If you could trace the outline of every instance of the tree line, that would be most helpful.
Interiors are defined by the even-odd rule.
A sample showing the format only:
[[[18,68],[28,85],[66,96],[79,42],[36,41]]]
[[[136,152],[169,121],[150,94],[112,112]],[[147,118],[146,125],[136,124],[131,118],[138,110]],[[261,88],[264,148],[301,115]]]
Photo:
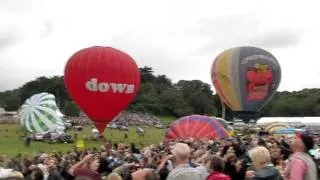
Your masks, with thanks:
[[[179,117],[194,114],[203,114],[217,116],[221,116],[221,103],[219,98],[212,90],[210,85],[199,80],[181,80],[174,84],[166,75],[155,75],[151,67],[140,68],[141,76],[141,85],[138,93],[134,101],[129,106],[127,110],[140,111],[160,116],[172,116]],[[26,83],[18,89],[0,92],[0,105],[8,111],[17,111],[27,98],[34,94],[44,92],[48,92],[54,94],[59,108],[67,115],[75,116],[79,115],[79,109],[69,96],[64,85],[63,76],[56,76],[52,77],[41,77]],[[305,89],[301,91],[291,92],[277,92],[273,98],[260,112],[255,115],[256,118],[260,116],[320,116],[320,89]],[[232,119],[235,115],[228,107],[226,110],[226,119]]]

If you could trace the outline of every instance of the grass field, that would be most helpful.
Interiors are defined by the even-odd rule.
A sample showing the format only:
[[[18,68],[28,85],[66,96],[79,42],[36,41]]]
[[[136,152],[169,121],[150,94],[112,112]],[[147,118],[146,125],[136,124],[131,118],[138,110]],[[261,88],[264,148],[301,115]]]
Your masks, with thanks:
[[[32,142],[31,147],[25,147],[23,139],[18,136],[22,134],[21,128],[19,124],[0,124],[0,155],[14,156],[18,153],[25,154],[32,154],[41,151],[47,152],[60,151],[65,152],[69,150],[72,150],[75,144],[49,144],[45,142]],[[110,129],[106,129],[105,134],[106,139],[115,142],[134,142],[138,147],[159,142],[163,139],[165,130],[147,127],[145,128],[146,132],[145,137],[141,137],[135,132],[136,128],[134,127],[130,127],[127,139],[124,138],[125,131],[122,131]],[[80,132],[76,131],[68,131],[68,133],[74,137],[74,133],[78,134],[78,137],[88,137],[90,140],[91,134],[91,130],[89,127],[85,127],[83,131]],[[102,141],[96,141],[88,140],[84,142],[86,147],[95,147],[99,148],[103,143]],[[169,122],[169,118],[168,118],[163,121]]]
[[[177,120],[177,118],[172,116],[161,116],[163,117],[159,117],[162,123],[166,124],[170,124],[172,121]]]

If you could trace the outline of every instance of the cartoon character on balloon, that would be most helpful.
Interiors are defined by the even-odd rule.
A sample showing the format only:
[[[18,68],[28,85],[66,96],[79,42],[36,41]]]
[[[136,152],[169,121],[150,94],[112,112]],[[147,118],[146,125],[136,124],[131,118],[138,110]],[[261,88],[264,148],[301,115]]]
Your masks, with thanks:
[[[268,65],[264,64],[257,63],[253,65],[255,66],[253,67],[248,69],[246,73],[247,83],[247,100],[252,101],[256,101],[263,100],[268,97],[270,85],[271,86],[273,81],[273,77],[272,70]]]

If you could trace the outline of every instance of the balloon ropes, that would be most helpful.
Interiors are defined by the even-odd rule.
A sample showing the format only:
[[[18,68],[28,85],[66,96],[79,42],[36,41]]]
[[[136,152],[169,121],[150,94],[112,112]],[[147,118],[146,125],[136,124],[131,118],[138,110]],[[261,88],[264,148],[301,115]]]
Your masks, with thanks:
[[[191,138],[196,139],[217,139],[229,137],[229,133],[227,131],[218,121],[211,118],[211,117],[199,115],[193,115],[189,116],[186,116],[179,119],[172,123],[167,131],[164,137],[168,140],[183,139],[187,139]]]
[[[134,60],[127,54],[119,50],[109,47],[94,46],[94,47],[85,48],[75,53],[68,61],[65,68],[64,79],[65,85],[70,96],[93,122],[101,134],[103,132],[106,126],[118,113],[126,109],[126,108],[134,98],[140,86],[140,72]]]
[[[64,131],[65,126],[61,118],[61,113],[58,108],[55,99],[54,95],[49,93],[40,93],[34,95],[27,99],[21,107],[19,113],[21,126],[29,132],[34,133],[54,131]]]
[[[211,67],[211,79],[216,91],[219,96],[221,101],[226,105],[234,112],[241,114],[253,114],[260,110],[272,97],[275,93],[279,85],[281,77],[281,71],[280,66],[276,58],[270,53],[262,49],[254,47],[237,47],[226,50],[216,57]]]

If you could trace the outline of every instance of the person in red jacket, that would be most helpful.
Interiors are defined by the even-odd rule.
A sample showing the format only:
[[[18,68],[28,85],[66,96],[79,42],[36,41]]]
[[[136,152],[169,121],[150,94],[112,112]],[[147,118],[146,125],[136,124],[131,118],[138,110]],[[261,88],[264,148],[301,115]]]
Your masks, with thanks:
[[[224,165],[224,160],[217,156],[213,156],[212,160],[211,161],[211,168],[213,171],[207,178],[207,180],[231,180],[230,176],[227,175],[223,173]]]

